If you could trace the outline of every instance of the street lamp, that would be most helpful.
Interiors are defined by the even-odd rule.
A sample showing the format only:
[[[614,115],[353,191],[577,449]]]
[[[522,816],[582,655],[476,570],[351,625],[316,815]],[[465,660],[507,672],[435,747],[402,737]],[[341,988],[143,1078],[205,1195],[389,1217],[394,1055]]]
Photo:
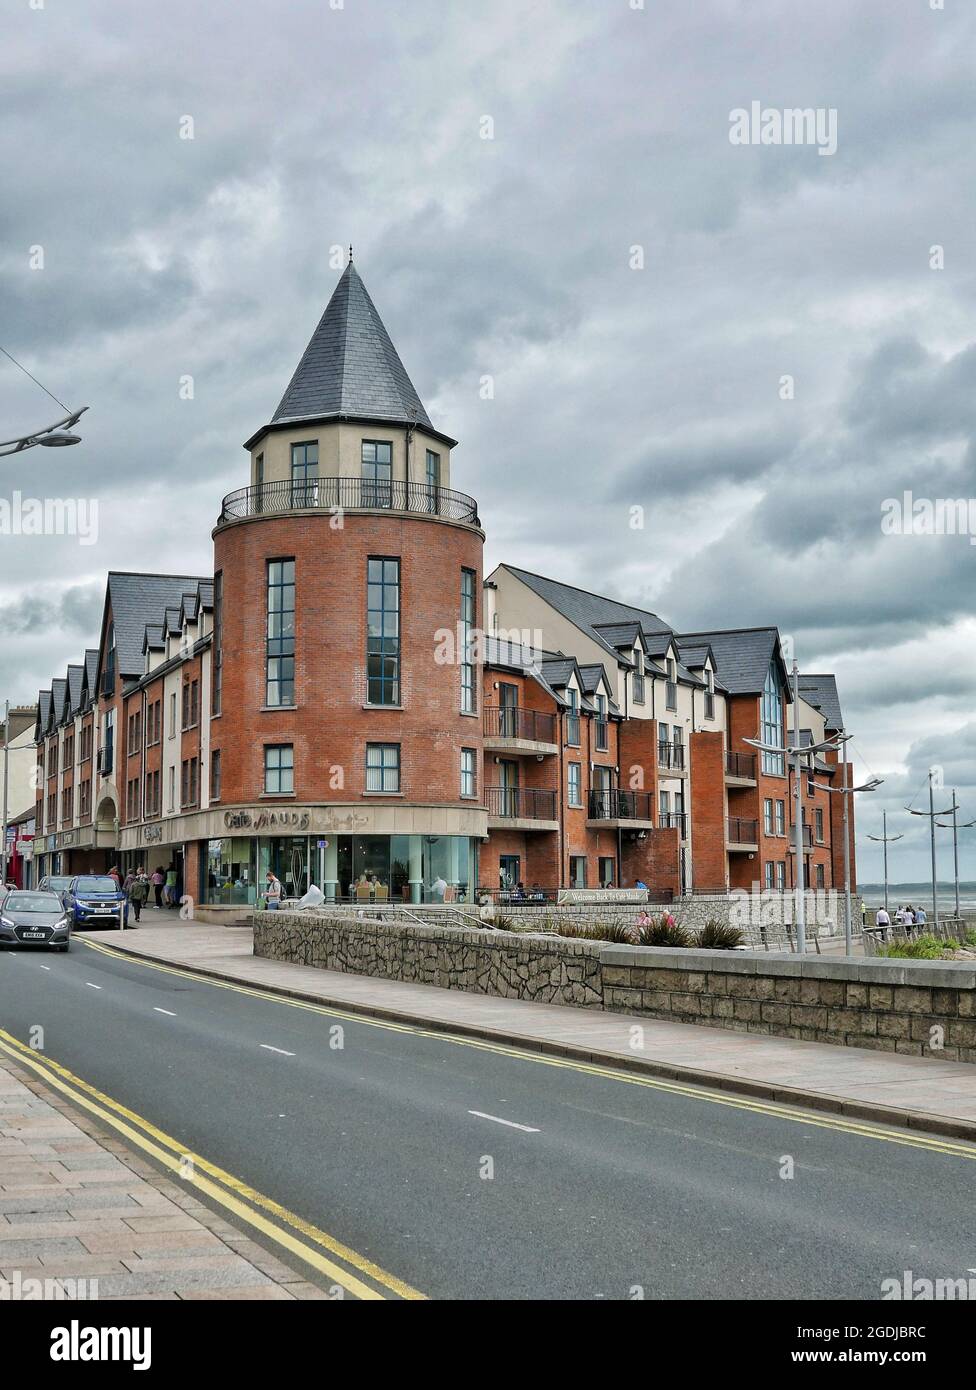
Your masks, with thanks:
[[[930,818],[932,888],[933,900],[933,922],[937,935],[939,923],[937,891],[937,874],[935,829],[937,816],[948,814],[953,811],[953,807],[943,809],[939,811],[934,811],[933,774],[933,768],[928,770],[929,812],[916,810],[909,806],[905,808],[909,814]]]
[[[971,828],[976,825],[976,820],[961,824],[957,824],[957,814],[958,806],[955,790],[953,790],[952,819],[951,825],[936,820],[935,824],[940,828],[952,829],[953,833],[955,906],[955,916],[958,922],[960,916],[959,871],[958,848],[958,829]]]
[[[884,907],[887,914],[889,909],[888,868],[887,846],[889,842],[893,842],[905,838],[903,834],[888,836],[886,824],[886,811],[883,811],[883,837],[867,836],[870,840],[883,843],[884,887]]]
[[[845,954],[849,956],[852,952],[852,926],[850,870],[849,799],[856,793],[874,791],[884,780],[875,776],[859,786],[849,787],[847,781],[848,765],[845,745],[843,761],[843,779],[842,786],[838,788],[815,782],[812,786],[831,794],[843,795],[843,827],[845,914]]]
[[[62,447],[74,445],[81,441],[80,435],[69,432],[88,408],[83,406],[81,410],[70,413],[50,426],[15,440],[0,442],[0,457],[21,452],[37,445],[49,447]]]
[[[797,952],[802,955],[806,952],[802,807],[801,758],[806,759],[821,751],[838,750],[851,737],[842,732],[835,738],[801,748],[800,743],[799,713],[798,664],[794,658],[791,672],[794,713],[793,743],[781,746],[764,743],[760,738],[742,740],[762,752],[794,760],[796,809],[795,814],[796,866],[794,892],[795,896],[795,914],[797,933]]]

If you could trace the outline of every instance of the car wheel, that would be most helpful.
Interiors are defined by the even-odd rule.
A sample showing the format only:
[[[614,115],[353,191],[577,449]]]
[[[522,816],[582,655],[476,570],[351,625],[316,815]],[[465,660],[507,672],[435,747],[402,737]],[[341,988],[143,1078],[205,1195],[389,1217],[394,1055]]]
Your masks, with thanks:
[[[57,948],[62,952],[68,952],[71,946],[67,943]]]

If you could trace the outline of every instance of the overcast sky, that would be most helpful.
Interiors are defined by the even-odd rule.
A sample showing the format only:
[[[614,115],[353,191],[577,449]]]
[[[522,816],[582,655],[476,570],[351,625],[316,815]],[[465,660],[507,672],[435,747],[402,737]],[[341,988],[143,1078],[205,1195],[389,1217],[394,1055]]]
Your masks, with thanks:
[[[959,0],[818,0],[597,0],[409,0],[209,0],[134,6],[115,0],[2,1],[1,342],[69,406],[88,404],[81,447],[5,459],[0,496],[97,498],[99,538],[0,536],[0,695],[27,702],[96,640],[107,568],[211,573],[211,530],[222,494],[247,482],[243,440],[269,419],[336,281],[329,249],[352,241],[357,265],[436,426],[459,438],[452,482],[478,498],[488,534],[485,568],[507,561],[652,608],[678,629],[775,623],[794,639],[803,670],[837,672],[858,770],[886,777],[884,789],[858,804],[860,876],[881,877],[871,842],[887,806],[890,830],[909,835],[892,853],[893,878],[925,877],[925,824],[902,813],[935,763],[976,819],[976,550],[965,536],[882,535],[884,499],[975,497],[974,7]],[[836,110],[836,146],[730,143],[730,112],[753,104]],[[0,358],[0,438],[53,422],[60,408]],[[963,877],[976,878],[975,831],[963,833]],[[193,400],[180,399],[182,377],[193,376]]]

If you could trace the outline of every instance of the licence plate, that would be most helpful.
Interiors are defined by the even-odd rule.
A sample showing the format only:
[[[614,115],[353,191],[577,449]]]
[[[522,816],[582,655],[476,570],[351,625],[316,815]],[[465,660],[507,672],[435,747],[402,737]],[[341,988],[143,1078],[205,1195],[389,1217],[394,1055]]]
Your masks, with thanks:
[[[26,940],[33,940],[38,939],[42,940],[46,939],[46,933],[42,931],[38,931],[25,931],[21,933],[21,939]]]
[[[106,906],[100,906],[95,909],[97,913],[102,914],[110,914],[115,910],[110,907]]]

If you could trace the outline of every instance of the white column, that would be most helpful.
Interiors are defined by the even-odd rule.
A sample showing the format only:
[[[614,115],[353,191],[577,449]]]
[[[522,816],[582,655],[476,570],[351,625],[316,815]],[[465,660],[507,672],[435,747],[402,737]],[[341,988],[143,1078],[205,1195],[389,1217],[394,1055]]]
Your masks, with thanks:
[[[423,898],[422,859],[422,839],[420,835],[413,834],[409,836],[409,851],[408,851],[410,899],[412,903],[417,904],[421,903]]]
[[[338,882],[338,850],[337,837],[333,835],[328,841],[324,853],[323,891],[327,900],[333,903],[340,894]]]

